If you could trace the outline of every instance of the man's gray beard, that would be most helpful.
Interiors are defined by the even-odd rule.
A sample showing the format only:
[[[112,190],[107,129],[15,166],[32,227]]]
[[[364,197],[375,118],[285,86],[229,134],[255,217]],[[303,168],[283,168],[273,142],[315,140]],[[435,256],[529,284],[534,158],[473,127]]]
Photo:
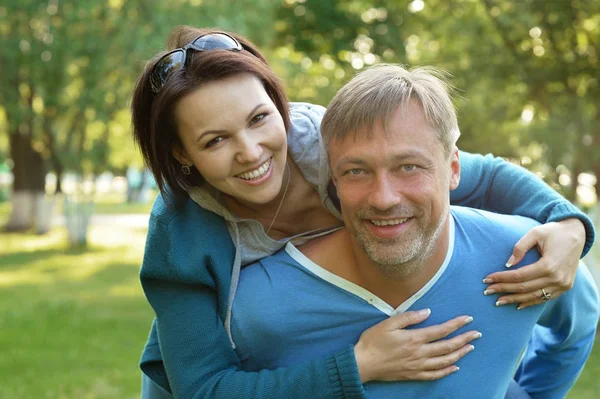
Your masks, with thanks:
[[[391,252],[386,251],[382,252],[376,249],[381,249],[381,242],[372,245],[374,241],[372,235],[368,235],[364,230],[356,231],[355,238],[356,240],[372,262],[376,264],[383,274],[388,278],[397,280],[406,278],[418,272],[424,264],[433,254],[449,214],[449,205],[443,212],[443,216],[431,234],[427,235],[425,231],[420,230],[418,236],[407,245],[399,256]],[[394,240],[386,245],[392,246],[398,245],[398,242]]]

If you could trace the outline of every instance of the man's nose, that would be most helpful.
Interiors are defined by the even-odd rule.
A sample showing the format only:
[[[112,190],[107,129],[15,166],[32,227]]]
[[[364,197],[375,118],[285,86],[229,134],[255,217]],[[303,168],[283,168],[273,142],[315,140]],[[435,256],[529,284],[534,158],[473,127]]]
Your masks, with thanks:
[[[396,190],[392,177],[386,173],[382,173],[376,177],[373,183],[371,191],[368,198],[368,202],[371,207],[384,211],[394,207],[401,203],[402,197],[400,193]]]

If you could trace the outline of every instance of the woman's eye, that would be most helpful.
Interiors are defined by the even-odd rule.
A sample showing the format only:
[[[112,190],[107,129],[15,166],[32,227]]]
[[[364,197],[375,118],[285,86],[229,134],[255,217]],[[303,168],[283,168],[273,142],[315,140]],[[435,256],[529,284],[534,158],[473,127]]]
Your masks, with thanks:
[[[224,140],[224,138],[220,136],[217,136],[206,143],[206,148],[212,147],[213,146],[217,144],[223,140]]]
[[[250,124],[253,125],[263,120],[267,115],[266,113],[261,113],[255,116],[250,120]]]

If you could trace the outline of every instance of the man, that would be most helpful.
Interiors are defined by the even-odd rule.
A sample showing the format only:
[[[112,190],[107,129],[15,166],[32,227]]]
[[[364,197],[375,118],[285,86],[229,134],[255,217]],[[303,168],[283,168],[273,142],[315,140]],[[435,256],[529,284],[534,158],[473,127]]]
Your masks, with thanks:
[[[233,337],[245,369],[249,371],[284,366],[321,357],[356,342],[365,329],[391,316],[410,310],[426,309],[432,313],[424,324],[433,325],[459,313],[473,316],[472,327],[483,334],[475,343],[477,349],[459,361],[460,371],[437,381],[380,382],[377,375],[361,376],[368,397],[387,398],[503,398],[513,377],[533,397],[562,399],[575,381],[591,350],[598,318],[598,296],[585,265],[580,267],[573,289],[555,300],[521,310],[506,306],[493,307],[494,296],[482,294],[482,278],[492,272],[501,270],[514,245],[536,222],[522,217],[499,215],[477,210],[449,206],[449,191],[457,187],[461,175],[456,143],[459,133],[455,112],[444,82],[435,70],[424,68],[408,71],[396,65],[379,65],[359,74],[342,89],[331,102],[322,124],[323,139],[328,151],[332,177],[339,197],[345,227],[298,248],[289,243],[285,249],[243,270],[233,310]],[[540,255],[530,251],[523,264],[534,263]]]

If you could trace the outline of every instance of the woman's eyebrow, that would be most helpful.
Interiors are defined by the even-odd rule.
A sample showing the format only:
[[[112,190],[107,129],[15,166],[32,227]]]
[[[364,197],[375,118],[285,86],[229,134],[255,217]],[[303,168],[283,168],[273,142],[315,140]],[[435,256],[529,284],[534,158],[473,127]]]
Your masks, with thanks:
[[[197,137],[196,142],[200,141],[200,139],[206,135],[211,134],[219,134],[224,133],[227,131],[225,130],[215,129],[217,130],[210,130],[204,131]],[[251,120],[256,110],[265,105],[265,103],[261,103],[257,105],[248,113],[248,115],[245,122],[247,122]]]
[[[251,120],[253,116],[256,111],[256,110],[265,105],[265,103],[261,103],[257,105],[256,105],[249,113],[246,120],[247,122]]]

